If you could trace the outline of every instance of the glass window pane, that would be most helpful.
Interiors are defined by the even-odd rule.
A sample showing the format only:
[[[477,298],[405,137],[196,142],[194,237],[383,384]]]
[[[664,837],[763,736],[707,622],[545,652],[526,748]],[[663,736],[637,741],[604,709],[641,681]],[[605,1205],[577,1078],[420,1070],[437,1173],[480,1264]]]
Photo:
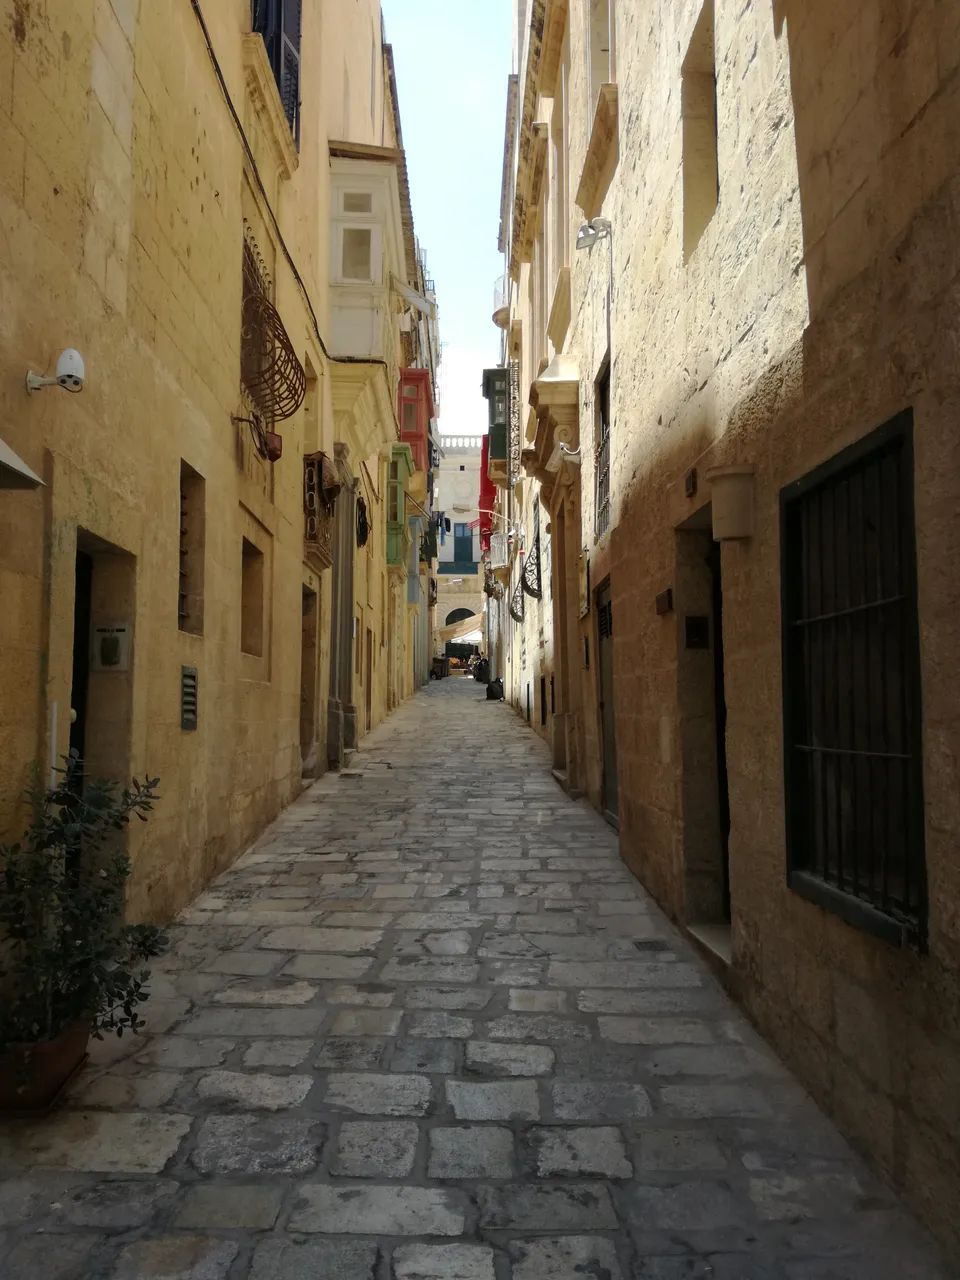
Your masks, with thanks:
[[[369,281],[372,277],[372,230],[368,228],[357,228],[348,227],[343,229],[342,275],[344,279]]]
[[[343,208],[345,213],[368,214],[372,212],[372,194],[360,192],[346,192],[343,196]]]

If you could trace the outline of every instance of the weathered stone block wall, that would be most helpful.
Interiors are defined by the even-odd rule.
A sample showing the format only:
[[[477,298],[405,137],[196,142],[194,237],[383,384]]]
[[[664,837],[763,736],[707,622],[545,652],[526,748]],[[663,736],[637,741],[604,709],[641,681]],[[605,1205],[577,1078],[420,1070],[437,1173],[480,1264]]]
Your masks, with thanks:
[[[960,11],[947,0],[876,0],[853,6],[825,0],[716,1],[719,207],[686,265],[683,252],[681,66],[701,6],[691,0],[667,6],[649,2],[616,6],[619,162],[602,210],[612,221],[612,532],[591,546],[595,474],[592,384],[606,351],[607,242],[573,256],[573,319],[566,346],[580,361],[583,525],[594,586],[609,572],[613,589],[622,855],[676,918],[688,919],[685,800],[682,750],[689,727],[678,687],[678,618],[655,614],[654,596],[681,580],[676,528],[710,499],[702,478],[708,466],[744,462],[755,466],[756,527],[753,539],[722,549],[734,981],[753,1015],[818,1097],[942,1236],[959,1248],[960,884],[957,755],[960,727],[955,681],[960,649],[956,613],[960,491],[958,448],[960,291]],[[893,949],[789,893],[785,879],[778,491],[909,405],[914,409],[930,954]],[[571,172],[575,188],[587,148],[586,47],[580,6],[571,6]],[[597,798],[599,754],[593,672],[582,686],[591,796]],[[684,474],[695,465],[702,479],[697,496],[684,496]]]
[[[151,822],[130,834],[134,867],[130,906],[134,918],[165,919],[233,858],[298,790],[301,584],[320,593],[320,689],[327,685],[330,577],[307,573],[303,565],[302,485],[303,411],[283,426],[284,456],[271,470],[252,455],[249,438],[230,421],[238,411],[242,219],[251,218],[276,283],[278,305],[295,348],[317,373],[319,402],[311,447],[333,448],[323,356],[298,289],[269,232],[268,220],[189,4],[33,0],[14,6],[0,30],[0,293],[0,413],[3,437],[48,483],[42,492],[0,494],[0,655],[5,673],[0,697],[0,831],[18,835],[25,814],[18,801],[30,760],[48,764],[48,707],[59,705],[58,750],[66,751],[72,660],[76,541],[91,535],[123,551],[135,564],[136,585],[130,603],[133,640],[131,723],[122,746],[128,773],[161,775],[163,797]],[[326,164],[321,162],[323,118],[316,79],[304,77],[304,140],[294,177],[280,179],[275,145],[245,86],[242,5],[206,5],[212,40],[283,232],[323,323],[326,292]],[[185,459],[206,481],[206,562],[203,638],[177,631],[179,460]],[[264,617],[272,623],[262,659],[240,654],[240,537],[253,528],[271,563]],[[66,346],[77,346],[86,361],[87,387],[76,397],[51,389],[26,399],[22,380],[28,367],[46,372]],[[199,667],[200,723],[196,733],[180,731],[180,665]],[[303,65],[321,64],[319,4],[304,6]]]

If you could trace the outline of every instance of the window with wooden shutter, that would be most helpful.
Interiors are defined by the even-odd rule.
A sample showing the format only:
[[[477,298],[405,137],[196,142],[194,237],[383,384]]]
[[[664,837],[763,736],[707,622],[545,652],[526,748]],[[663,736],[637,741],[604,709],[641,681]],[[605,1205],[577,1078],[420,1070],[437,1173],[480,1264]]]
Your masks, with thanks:
[[[275,77],[282,105],[296,145],[299,146],[300,108],[300,68],[301,0],[252,0],[252,29],[263,37],[269,61]]]

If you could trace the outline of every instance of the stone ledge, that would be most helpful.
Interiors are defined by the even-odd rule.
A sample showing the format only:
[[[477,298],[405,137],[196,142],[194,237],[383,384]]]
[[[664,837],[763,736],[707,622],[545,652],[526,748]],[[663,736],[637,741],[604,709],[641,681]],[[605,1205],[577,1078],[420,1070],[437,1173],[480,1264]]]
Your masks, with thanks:
[[[243,37],[243,62],[247,92],[261,126],[273,150],[280,174],[284,179],[291,179],[299,164],[299,157],[281,101],[273,72],[268,60],[263,40],[259,34],[248,34]]]
[[[571,317],[571,270],[569,266],[563,266],[558,270],[553,299],[547,326],[547,334],[556,352],[562,350]]]
[[[616,84],[609,83],[601,85],[590,138],[577,191],[576,202],[588,219],[598,215],[618,161],[618,92]]]

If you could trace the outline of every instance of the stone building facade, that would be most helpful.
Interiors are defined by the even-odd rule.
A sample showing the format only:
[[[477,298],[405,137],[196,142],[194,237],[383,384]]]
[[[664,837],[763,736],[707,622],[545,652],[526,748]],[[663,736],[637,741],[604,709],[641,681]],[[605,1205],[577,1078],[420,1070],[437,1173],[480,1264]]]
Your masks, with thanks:
[[[509,87],[501,231],[510,295],[494,317],[503,329],[503,368],[519,371],[505,468],[496,459],[500,512],[518,532],[506,554],[503,618],[530,535],[532,503],[549,512],[553,613],[542,645],[530,615],[503,633],[508,695],[525,710],[517,647],[556,691],[550,733],[559,775],[617,821],[623,859],[711,954],[759,1026],[827,1109],[952,1249],[960,1249],[960,960],[956,669],[960,632],[952,613],[960,539],[957,438],[960,275],[960,16],[954,3],[684,0],[669,6],[608,0],[533,0],[517,8],[516,56]]]
[[[401,653],[405,694],[415,686],[409,625],[393,633],[387,602],[386,493],[392,447],[400,440],[397,399],[401,368],[420,366],[436,382],[436,300],[428,297],[410,209],[391,51],[384,42],[378,0],[361,0],[342,21],[333,0],[290,5],[130,3],[16,5],[0,31],[0,220],[3,230],[0,378],[0,643],[5,673],[0,692],[0,835],[15,838],[26,817],[19,798],[35,761],[42,779],[71,746],[83,753],[89,772],[117,779],[159,774],[163,798],[151,823],[131,833],[130,918],[164,920],[224,868],[300,789],[302,777],[341,763],[344,751],[387,712],[386,652]],[[26,371],[51,375],[64,348],[79,350],[86,368],[83,391],[71,396],[55,385],[27,394]],[[371,534],[359,547],[357,513],[363,501]]]
[[[436,508],[442,520],[449,521],[449,532],[444,531],[438,546],[436,626],[433,639],[433,651],[442,654],[448,641],[456,642],[460,634],[481,628],[485,600],[480,573],[480,545],[478,496],[482,438],[474,435],[446,435],[441,438],[441,454],[436,473]]]

